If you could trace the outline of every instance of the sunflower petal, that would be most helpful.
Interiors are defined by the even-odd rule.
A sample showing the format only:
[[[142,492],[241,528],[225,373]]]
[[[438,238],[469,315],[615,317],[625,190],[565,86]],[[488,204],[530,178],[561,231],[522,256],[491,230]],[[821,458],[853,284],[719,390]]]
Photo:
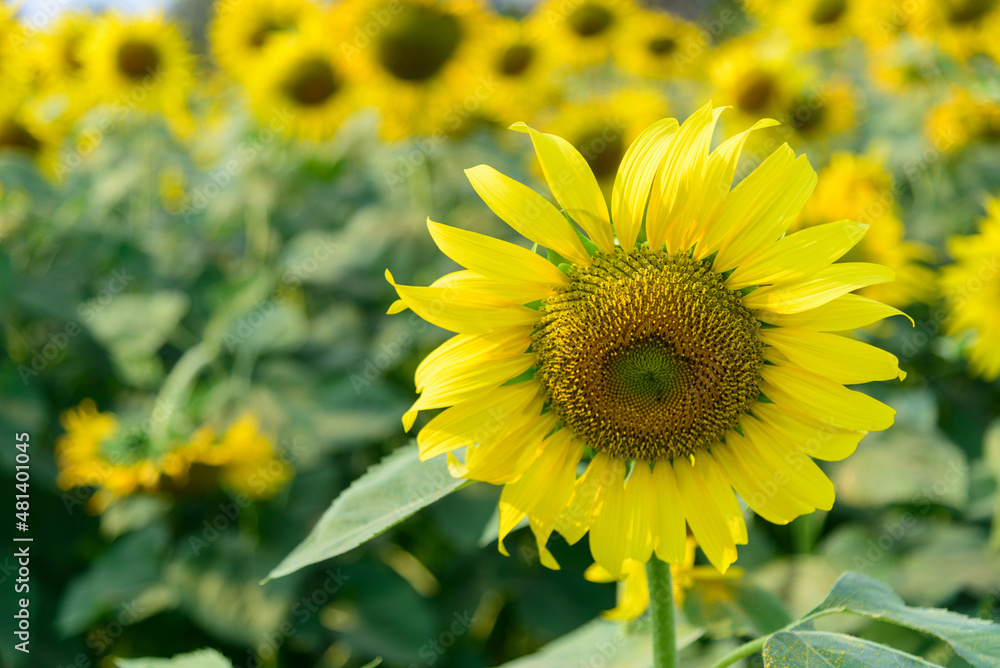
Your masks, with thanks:
[[[590,258],[579,237],[569,222],[550,202],[530,188],[486,165],[480,165],[464,171],[472,186],[491,210],[517,232],[528,239],[556,252],[571,262],[589,266]]]
[[[591,552],[596,562],[600,564],[618,579],[623,579],[623,570],[630,548],[628,537],[630,527],[629,510],[625,497],[624,464],[621,460],[614,460],[616,465],[611,468],[612,474],[602,484],[597,500],[599,506],[590,529],[589,540]]]
[[[720,509],[714,496],[700,469],[689,462],[686,458],[681,457],[673,459],[673,466],[676,474],[688,524],[698,543],[709,560],[723,574],[737,558],[736,544],[728,520]]]
[[[752,310],[768,310],[781,314],[792,314],[815,308],[856,289],[893,280],[895,275],[893,271],[883,266],[869,263],[852,262],[834,264],[822,269],[809,278],[791,283],[760,288],[743,297],[743,305]]]
[[[545,178],[555,198],[568,216],[580,225],[594,243],[604,252],[613,252],[615,247],[612,229],[606,202],[596,178],[583,156],[566,140],[556,135],[541,133],[522,123],[516,123],[510,127],[515,131],[529,133]]]
[[[677,119],[666,118],[647,128],[631,145],[625,155],[615,181],[612,196],[612,208],[615,229],[622,249],[628,251],[633,249],[642,224],[654,179],[678,129]]]
[[[777,404],[802,410],[823,423],[842,428],[863,431],[876,431],[885,429],[892,425],[895,412],[892,408],[863,393],[848,389],[841,385],[824,377],[793,366],[775,366],[765,365],[761,371],[763,381],[761,389],[766,397]]]
[[[903,378],[906,374],[900,370],[898,359],[890,353],[874,346],[836,334],[825,333],[805,328],[780,327],[760,330],[759,337],[763,342],[776,348],[794,365],[809,369],[838,383],[847,384],[858,384],[873,381]]]
[[[701,220],[712,220],[717,209],[725,199],[732,188],[734,176],[742,150],[750,134],[757,130],[778,125],[778,121],[771,119],[761,119],[750,128],[728,139],[719,145],[711,154],[709,158],[704,181],[704,194],[699,216]]]
[[[801,312],[785,314],[775,313],[771,311],[760,311],[757,316],[761,321],[781,326],[791,326],[806,327],[821,331],[846,331],[866,326],[890,316],[901,315],[913,322],[912,318],[898,309],[868,298],[854,294],[845,294],[813,309]]]
[[[726,443],[715,446],[713,453],[716,460],[724,469],[735,490],[753,511],[768,521],[777,524],[786,524],[798,516],[814,510],[796,498],[784,493],[775,478],[774,473],[766,470],[760,461],[753,457],[751,447],[747,440],[735,432],[730,432],[726,437]]]
[[[855,451],[859,442],[866,434],[860,431],[840,429],[821,422],[798,410],[778,406],[774,404],[758,403],[752,408],[753,415],[759,419],[776,440],[791,443],[811,457],[828,461],[838,461],[844,459]]]
[[[684,508],[675,473],[669,462],[661,460],[653,468],[653,500],[651,518],[652,533],[657,557],[664,562],[680,565],[684,563],[686,538],[686,526]]]

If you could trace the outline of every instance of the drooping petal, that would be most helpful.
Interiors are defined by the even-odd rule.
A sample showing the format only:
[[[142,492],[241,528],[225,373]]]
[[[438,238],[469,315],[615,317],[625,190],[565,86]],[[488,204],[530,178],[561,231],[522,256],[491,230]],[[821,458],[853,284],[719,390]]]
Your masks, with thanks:
[[[557,421],[553,414],[541,414],[544,395],[540,395],[523,410],[522,414],[526,419],[513,418],[520,424],[510,431],[483,439],[475,447],[468,450],[465,459],[466,473],[463,477],[493,484],[505,484],[517,481],[540,454],[543,441],[556,427]]]
[[[652,125],[639,135],[626,152],[616,178],[612,195],[612,208],[614,225],[621,248],[627,252],[633,249],[642,224],[654,179],[678,129],[677,119],[667,118]]]
[[[805,279],[840,258],[860,240],[868,229],[868,225],[846,220],[811,227],[783,238],[742,262],[725,281],[729,289],[736,290],[755,285],[766,285]]]
[[[772,401],[780,405],[800,409],[822,422],[841,428],[864,431],[882,431],[892,425],[895,412],[892,408],[863,393],[848,389],[840,384],[806,370],[791,366],[766,366],[761,371],[763,381],[761,391]]]
[[[880,265],[868,263],[852,262],[833,264],[819,271],[809,278],[790,283],[760,288],[743,297],[743,305],[752,310],[762,309],[781,314],[792,314],[815,308],[856,289],[893,280],[895,275],[892,270]]]
[[[474,189],[494,213],[524,237],[554,251],[571,262],[589,266],[590,258],[581,241],[569,222],[550,202],[530,188],[486,165],[481,165],[464,171]]]
[[[489,362],[513,358],[527,351],[531,341],[529,328],[511,328],[480,335],[472,335],[460,334],[452,337],[440,345],[423,359],[418,366],[415,373],[415,384],[418,392],[423,391],[428,385],[447,381],[443,380],[452,377],[464,366],[476,365],[484,361]]]
[[[762,463],[753,457],[750,445],[745,438],[734,431],[726,435],[726,442],[714,447],[713,453],[717,462],[724,468],[731,483],[738,494],[756,513],[768,521],[777,524],[786,524],[795,518],[812,510],[809,506],[784,492],[775,479],[775,474],[765,469]]]
[[[839,461],[853,453],[865,432],[836,428],[818,421],[801,411],[766,403],[756,403],[751,411],[763,424],[765,429],[777,440],[790,443],[811,457],[828,461]]]
[[[635,560],[643,564],[649,560],[653,550],[653,540],[651,530],[651,511],[653,499],[652,474],[648,462],[638,461],[634,463],[632,471],[625,485],[625,506],[627,511],[626,558]]]
[[[906,374],[899,369],[898,360],[893,354],[871,345],[836,334],[825,333],[806,328],[780,327],[760,330],[759,336],[762,341],[776,348],[794,365],[808,369],[841,384],[859,384],[873,381],[903,378]]]
[[[661,461],[654,465],[652,487],[654,497],[650,519],[656,555],[662,561],[673,564],[684,564],[686,537],[686,523],[683,503],[674,471],[669,462]]]
[[[586,233],[599,249],[605,252],[613,252],[615,247],[612,229],[606,202],[597,180],[585,159],[568,141],[556,135],[541,133],[522,123],[516,123],[510,127],[515,131],[529,133],[545,178],[555,198],[568,216],[583,228]]]
[[[739,422],[749,444],[748,452],[757,457],[765,469],[771,472],[779,487],[791,494],[812,509],[830,510],[834,500],[834,488],[832,483],[807,454],[787,443],[774,440],[758,419],[748,416]]]
[[[781,326],[791,326],[806,327],[821,331],[846,331],[866,326],[888,317],[901,314],[913,323],[913,319],[898,309],[856,294],[845,294],[813,309],[795,313],[783,314],[766,311],[759,312],[757,318],[765,322]]]
[[[441,251],[457,263],[486,277],[500,281],[537,284],[541,299],[553,292],[552,287],[561,285],[569,281],[568,276],[540,255],[522,247],[485,235],[436,223],[428,219],[427,224],[432,237]]]
[[[557,522],[556,529],[572,546],[587,533],[600,507],[602,487],[619,476],[624,477],[624,463],[603,453],[597,453],[589,463],[585,472],[575,483],[574,490],[566,509]]]
[[[700,469],[685,458],[680,457],[673,460],[673,467],[676,474],[688,524],[703,551],[710,561],[723,574],[737,558],[736,543],[733,536],[728,519],[720,508]]]
[[[611,469],[616,473],[602,484],[596,500],[599,505],[589,533],[589,541],[592,554],[596,562],[600,564],[618,579],[622,579],[624,575],[622,570],[629,553],[630,510],[625,499],[624,465]]]
[[[745,520],[734,494],[730,483],[721,466],[713,457],[709,450],[696,455],[696,463],[702,474],[720,510],[726,518],[736,545],[745,545],[748,541],[748,537]]]

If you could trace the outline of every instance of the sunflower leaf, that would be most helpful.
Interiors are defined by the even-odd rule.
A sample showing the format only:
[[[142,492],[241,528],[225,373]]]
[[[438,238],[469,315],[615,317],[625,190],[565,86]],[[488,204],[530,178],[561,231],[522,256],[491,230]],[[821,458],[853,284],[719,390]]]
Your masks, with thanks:
[[[900,668],[916,668],[935,665],[923,659],[889,647],[851,636],[836,633],[812,631],[802,631],[798,632],[780,631],[769,638],[762,649],[765,668],[791,666],[836,666],[840,668],[869,668],[873,666]]]
[[[416,443],[411,443],[390,454],[355,481],[333,502],[307,537],[276,567],[270,572],[265,581],[289,574],[308,565],[340,555],[366,542],[409,517],[422,508],[467,485],[469,481],[453,478],[447,469],[446,458],[437,457],[425,462],[420,462]]]
[[[213,649],[205,649],[185,654],[180,654],[168,659],[164,658],[115,659],[115,663],[118,668],[232,668],[232,663],[217,651]]]
[[[886,585],[866,576],[856,573],[846,573],[837,582],[825,600],[806,617],[812,617],[818,613],[835,612],[848,612],[909,628],[936,636],[949,644],[959,656],[977,668],[1000,668],[1000,625],[983,620],[975,619],[942,609],[910,607]]]

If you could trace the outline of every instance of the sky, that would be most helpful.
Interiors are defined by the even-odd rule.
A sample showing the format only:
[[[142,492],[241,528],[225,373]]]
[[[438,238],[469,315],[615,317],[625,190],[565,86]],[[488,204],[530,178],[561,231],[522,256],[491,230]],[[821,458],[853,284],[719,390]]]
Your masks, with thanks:
[[[170,0],[21,0],[18,4],[21,8],[19,16],[23,22],[33,27],[40,28],[62,11],[69,9],[90,8],[96,10],[102,8],[110,8],[117,9],[125,13],[140,13],[144,11],[164,9],[170,4]]]

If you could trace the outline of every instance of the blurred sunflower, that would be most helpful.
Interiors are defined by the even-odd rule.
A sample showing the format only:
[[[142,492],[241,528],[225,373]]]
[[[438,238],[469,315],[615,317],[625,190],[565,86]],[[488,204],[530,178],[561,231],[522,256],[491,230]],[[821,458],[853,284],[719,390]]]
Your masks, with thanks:
[[[803,87],[789,102],[788,109],[783,117],[785,124],[803,138],[813,141],[825,139],[850,129],[854,125],[855,113],[855,104],[853,88],[849,83],[833,79],[815,85]]]
[[[695,566],[695,557],[696,541],[689,536],[686,543],[684,563],[670,566],[673,589],[673,598],[678,606],[683,606],[688,591],[697,586],[709,587],[721,581],[743,578],[744,572],[742,568],[731,568],[725,573],[721,573],[712,566]],[[618,592],[618,602],[615,608],[601,614],[606,619],[624,621],[630,621],[640,616],[649,606],[649,590],[645,564],[634,560],[626,563],[623,569],[624,581]],[[596,562],[588,568],[584,574],[585,580],[601,583],[614,582],[616,578]]]
[[[36,106],[31,105],[27,87],[8,82],[6,93],[0,100],[0,156],[7,154],[19,155],[29,158],[50,178],[58,177],[59,161],[58,152],[64,133],[60,124],[42,119]]]
[[[716,98],[726,104],[731,104],[740,116],[740,121],[750,122],[762,116],[781,118],[794,108],[793,104],[802,88],[802,76],[792,62],[786,45],[775,40],[762,40],[753,35],[730,40],[712,52],[709,73]]]
[[[877,263],[895,271],[895,281],[866,287],[858,292],[865,297],[899,307],[918,301],[929,302],[936,294],[935,272],[923,263],[933,262],[935,258],[932,247],[904,239],[905,228],[897,215],[892,176],[886,169],[882,160],[872,155],[863,156],[842,152],[833,155],[828,166],[819,172],[816,190],[791,228],[797,230],[821,225],[830,220],[848,219],[870,225],[868,233],[847,255],[849,259]]]
[[[233,77],[242,80],[253,80],[257,74],[257,68],[266,63],[265,48],[274,36],[299,32],[306,26],[316,26],[321,19],[319,7],[308,0],[237,0],[216,4],[216,15],[211,24],[210,39],[214,56],[219,66]]]
[[[956,59],[964,61],[976,54],[990,54],[996,47],[997,35],[1000,31],[1000,3],[995,0],[926,0],[915,4],[914,17],[909,27],[912,32]]]
[[[358,79],[365,82],[364,91],[382,113],[382,135],[388,139],[401,139],[415,134],[454,133],[463,129],[472,118],[482,112],[484,102],[494,91],[486,70],[484,43],[490,22],[484,6],[477,0],[347,0],[331,7],[326,22],[329,29],[338,33],[343,29],[348,37],[338,48],[352,68],[357,67]]]
[[[945,153],[956,152],[977,141],[995,141],[1000,139],[1000,103],[974,94],[966,88],[955,87],[951,90],[947,98],[933,107],[929,112],[924,124],[925,134],[934,147]]]
[[[107,14],[100,19],[81,49],[82,60],[89,84],[98,103],[127,107],[135,107],[163,113],[178,131],[189,128],[191,122],[187,108],[187,97],[192,81],[192,59],[177,27],[156,16],[145,18],[122,17],[115,14]]]
[[[556,62],[553,51],[538,23],[528,23],[504,17],[497,17],[491,25],[487,39],[485,57],[489,67],[489,74],[497,86],[484,102],[483,116],[506,125],[525,118],[534,118],[537,111],[551,102],[557,93],[555,74]]]
[[[40,77],[40,88],[37,93],[45,97],[56,110],[49,112],[65,122],[70,122],[78,118],[87,111],[93,100],[93,92],[85,74],[81,49],[87,37],[94,27],[94,20],[89,14],[65,12],[44,32],[39,33],[33,44],[32,55]]]
[[[617,52],[633,35],[632,31],[639,8],[633,0],[586,0],[570,2],[563,0],[546,0],[535,8],[527,20],[539,24],[547,35],[559,55],[560,61],[576,66],[592,65],[606,60]]]
[[[295,35],[272,40],[265,59],[247,86],[256,114],[261,122],[280,126],[287,135],[318,141],[332,138],[344,119],[357,108],[356,86],[349,77],[351,71],[343,61],[336,49],[337,40],[311,29]]]
[[[618,168],[628,146],[648,126],[668,113],[667,103],[661,92],[648,88],[630,88],[608,93],[594,94],[584,99],[565,100],[546,118],[542,119],[540,126],[543,130],[559,129],[562,136],[581,154],[596,177],[606,196],[610,196]]]
[[[114,500],[144,491],[151,492],[158,490],[164,475],[183,479],[187,475],[188,464],[183,458],[173,454],[159,455],[154,453],[145,431],[122,424],[113,413],[99,413],[94,402],[87,398],[79,406],[63,413],[61,421],[66,433],[57,440],[55,453],[59,470],[57,483],[61,489],[67,490],[78,487],[93,487],[98,488],[88,501],[88,508],[95,513],[103,512]]]
[[[856,34],[859,25],[863,25],[870,12],[869,4],[859,0],[771,0],[752,3],[751,8],[767,27],[780,27],[789,37],[797,49],[806,50],[839,46]]]
[[[886,429],[893,421],[893,409],[844,385],[903,377],[896,358],[883,350],[827,331],[845,331],[900,312],[849,292],[893,279],[890,269],[867,263],[834,263],[862,237],[867,226],[844,220],[783,236],[812,191],[817,177],[807,161],[784,144],[730,191],[738,157],[749,132],[775,123],[765,120],[709,151],[720,111],[707,104],[680,126],[673,118],[659,121],[639,136],[625,154],[609,208],[585,159],[566,140],[519,125],[514,128],[529,134],[561,212],[540,195],[485,165],[466,170],[472,185],[494,212],[529,240],[548,249],[550,261],[524,248],[469,231],[427,222],[441,251],[469,270],[450,273],[427,288],[394,284],[400,299],[389,312],[411,309],[421,318],[458,334],[425,358],[415,371],[419,398],[402,419],[409,429],[421,410],[444,408],[417,435],[422,460],[446,453],[452,475],[504,485],[499,505],[500,541],[527,516],[545,566],[559,566],[544,546],[555,529],[573,544],[589,532],[593,559],[619,580],[630,560],[685,564],[687,526],[715,568],[725,573],[748,536],[734,490],[763,518],[779,523],[833,504],[833,486],[811,458],[835,460],[849,456],[866,431]],[[590,459],[583,476],[576,478],[580,459]]]
[[[942,268],[941,273],[942,289],[946,298],[949,315],[947,330],[950,335],[971,334],[965,352],[972,373],[987,380],[994,380],[1000,376],[1000,284],[997,257],[1000,252],[1000,199],[992,198],[985,203],[987,216],[979,221],[978,233],[966,236],[955,236],[949,239],[948,249],[955,262]]]
[[[202,478],[217,479],[219,485],[231,491],[258,499],[269,498],[279,491],[293,476],[293,470],[289,464],[278,456],[274,443],[261,432],[258,419],[251,414],[244,414],[230,425],[220,439],[213,428],[209,425],[198,429],[187,443],[175,450]]]
[[[24,68],[19,66],[21,62],[19,52],[22,46],[26,43],[27,37],[23,28],[16,19],[18,6],[7,2],[4,0],[0,0],[0,72],[5,78],[12,77],[24,79]]]
[[[628,39],[613,54],[623,68],[641,77],[653,79],[662,79],[683,76],[691,76],[699,72],[711,47],[701,30],[691,23],[665,12],[642,11],[633,23],[633,27]]]

